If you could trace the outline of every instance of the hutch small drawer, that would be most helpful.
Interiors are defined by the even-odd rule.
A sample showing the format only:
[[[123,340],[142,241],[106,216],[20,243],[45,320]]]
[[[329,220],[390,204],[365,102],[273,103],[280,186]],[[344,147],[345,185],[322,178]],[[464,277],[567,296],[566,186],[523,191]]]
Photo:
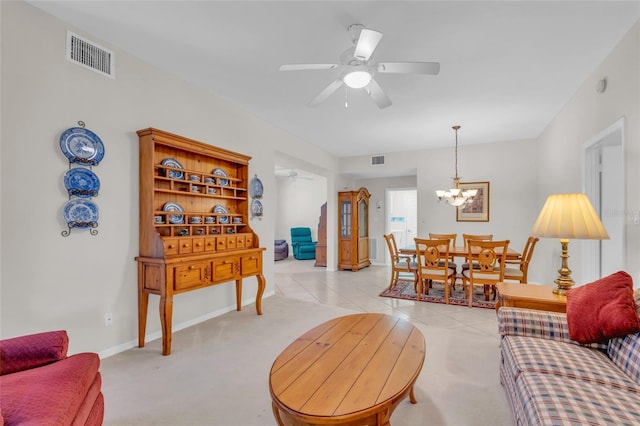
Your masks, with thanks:
[[[168,255],[177,255],[179,251],[179,240],[176,238],[168,238],[164,240],[165,254]]]
[[[203,252],[205,249],[205,243],[204,238],[194,238],[192,241],[192,252],[195,253]]]

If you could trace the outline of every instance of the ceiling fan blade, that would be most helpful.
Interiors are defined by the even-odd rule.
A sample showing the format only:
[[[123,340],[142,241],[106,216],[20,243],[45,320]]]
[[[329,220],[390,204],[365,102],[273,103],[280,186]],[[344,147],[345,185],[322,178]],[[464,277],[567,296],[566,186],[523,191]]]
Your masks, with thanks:
[[[373,78],[367,87],[366,86],[366,91],[380,109],[386,108],[392,104],[392,102],[382,89]]]
[[[281,65],[279,69],[281,71],[286,71],[307,70],[330,70],[335,69],[339,66],[336,64],[287,64],[285,65]]]
[[[384,34],[373,30],[366,29],[362,29],[357,43],[354,51],[354,55],[357,59],[361,60],[366,61],[370,58]]]
[[[377,72],[382,73],[395,73],[418,74],[422,74],[435,75],[439,74],[440,68],[440,64],[437,62],[382,62],[377,64]]]
[[[316,96],[309,104],[311,106],[317,106],[325,100],[334,92],[344,84],[342,79],[340,78],[331,83]]]

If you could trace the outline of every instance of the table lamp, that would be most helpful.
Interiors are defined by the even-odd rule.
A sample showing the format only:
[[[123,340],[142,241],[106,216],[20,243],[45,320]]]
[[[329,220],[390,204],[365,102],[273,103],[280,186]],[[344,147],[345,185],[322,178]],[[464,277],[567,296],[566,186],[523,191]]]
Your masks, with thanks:
[[[531,236],[550,238],[560,238],[562,250],[561,258],[563,263],[558,271],[559,275],[554,282],[557,286],[552,292],[563,296],[574,284],[568,264],[568,245],[569,239],[593,239],[600,240],[610,238],[585,193],[567,193],[565,194],[553,194],[548,197],[531,231]]]

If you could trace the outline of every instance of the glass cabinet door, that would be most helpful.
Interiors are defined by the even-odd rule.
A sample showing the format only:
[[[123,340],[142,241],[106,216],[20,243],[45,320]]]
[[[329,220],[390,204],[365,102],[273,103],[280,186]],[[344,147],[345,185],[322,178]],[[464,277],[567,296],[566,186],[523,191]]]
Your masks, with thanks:
[[[341,201],[341,227],[342,225],[341,234],[342,238],[351,238],[351,201]]]
[[[358,203],[358,237],[361,238],[368,237],[368,206],[365,200],[360,200]]]

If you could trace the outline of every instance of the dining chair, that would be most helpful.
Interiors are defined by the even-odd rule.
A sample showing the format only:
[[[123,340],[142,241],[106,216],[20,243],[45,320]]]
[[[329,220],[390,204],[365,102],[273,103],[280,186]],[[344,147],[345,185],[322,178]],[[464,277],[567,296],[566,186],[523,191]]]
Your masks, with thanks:
[[[468,242],[468,258],[477,264],[477,268],[473,267],[466,269],[463,273],[468,284],[466,290],[467,296],[469,300],[469,307],[472,307],[473,297],[473,289],[474,285],[484,285],[485,300],[489,300],[489,288],[494,288],[497,283],[504,281],[504,277],[505,261],[510,240],[494,241],[488,241],[474,240],[470,239]]]
[[[438,282],[442,282],[444,286],[445,304],[449,304],[450,287],[455,276],[456,270],[449,265],[450,253],[449,255],[450,240],[446,239],[425,239],[415,238],[416,250],[416,257],[418,265],[418,283],[417,300],[420,300],[422,293],[429,294],[429,281]]]
[[[456,245],[457,239],[457,233],[449,234],[443,234],[429,233],[429,239],[449,239],[449,249],[451,252]],[[454,260],[454,256],[450,254],[449,259],[449,267],[455,269],[457,274],[457,265]],[[456,277],[454,275],[453,284],[453,289],[455,290]]]
[[[399,253],[395,238],[393,234],[384,235],[391,259],[391,277],[389,289],[396,285],[401,277],[400,274],[404,273],[413,274],[413,279],[414,289],[417,293],[418,273],[418,265],[411,255],[403,255]]]
[[[535,246],[540,238],[534,237],[529,237],[526,242],[521,256],[516,260],[505,260],[504,280],[508,280],[517,281],[524,284],[528,283],[528,267],[532,257]],[[510,265],[518,265],[515,267],[510,267]]]
[[[463,234],[463,240],[465,251],[469,252],[468,251],[468,241],[471,240],[485,241],[489,241],[493,240],[493,234]],[[461,266],[461,278],[466,291],[467,284],[467,280],[463,272],[469,268],[469,264],[472,263],[466,256],[465,261]],[[477,268],[477,263],[473,266]]]

